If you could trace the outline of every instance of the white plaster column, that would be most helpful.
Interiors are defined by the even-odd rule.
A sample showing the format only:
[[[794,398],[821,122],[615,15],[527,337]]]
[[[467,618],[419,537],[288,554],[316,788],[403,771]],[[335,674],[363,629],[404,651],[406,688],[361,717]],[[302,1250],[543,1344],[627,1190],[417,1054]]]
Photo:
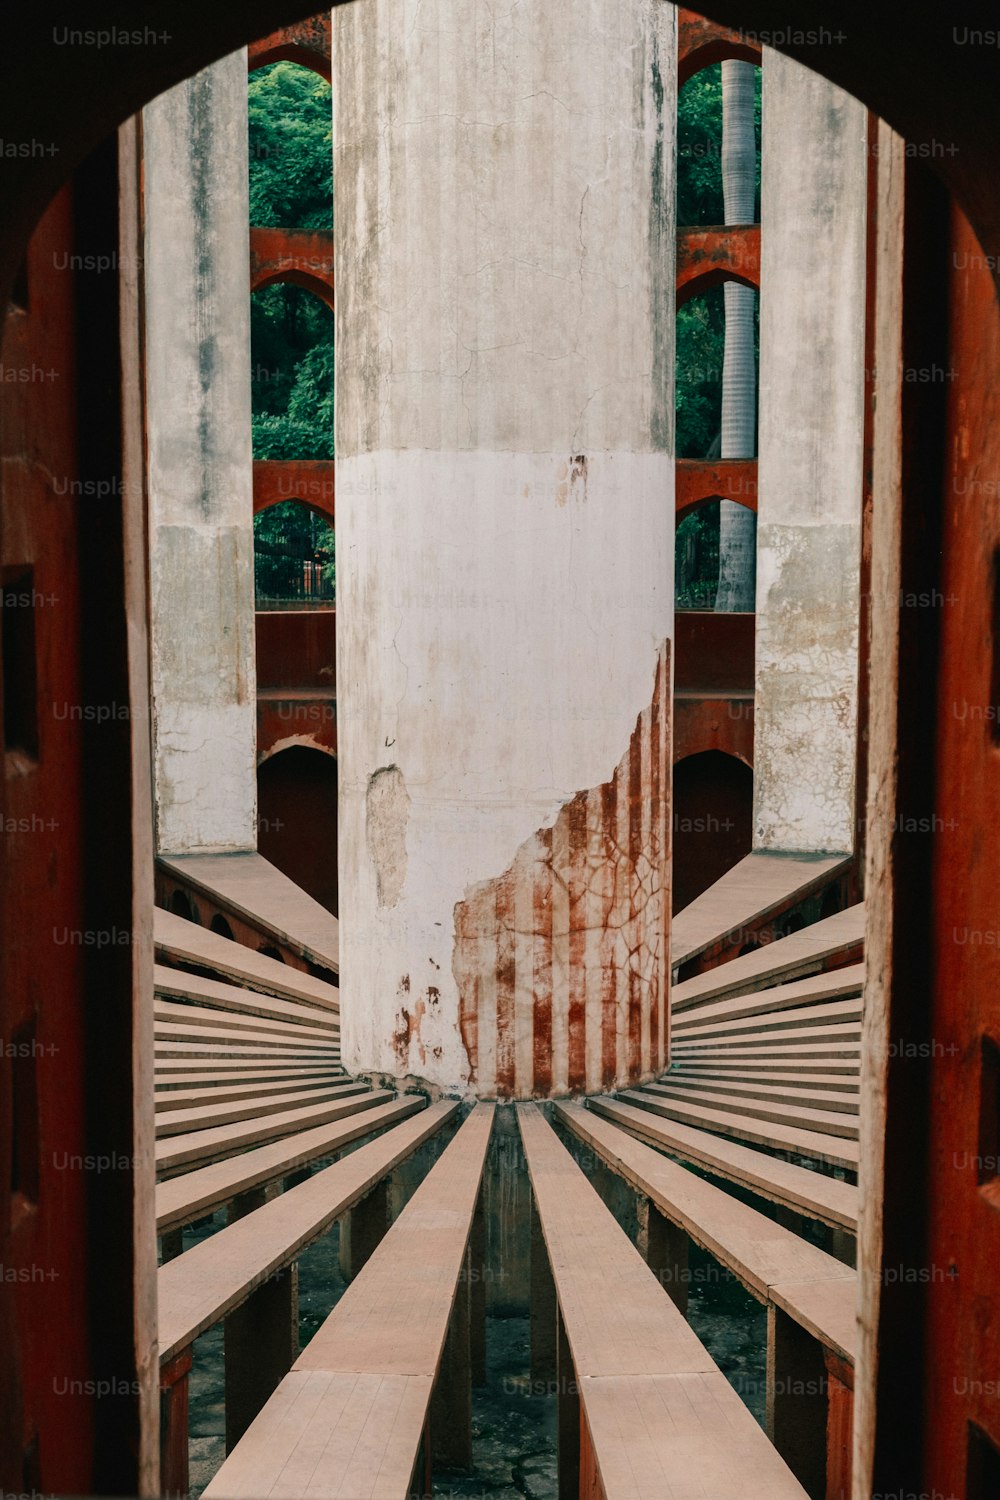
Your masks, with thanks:
[[[754,848],[800,852],[850,851],[854,844],[862,494],[865,314],[866,111],[860,103],[800,64],[766,47],[763,59],[760,366],[754,800]]]
[[[159,97],[143,111],[148,468],[155,795],[159,852],[255,848],[256,752],[248,238],[247,56],[244,48]]]
[[[337,324],[338,737],[339,741],[342,1043],[345,1064],[496,1093],[552,1092],[657,1070],[664,1048],[669,903],[669,639],[672,632],[675,9],[656,0],[529,0],[501,12],[476,0],[372,0],[333,11]]]

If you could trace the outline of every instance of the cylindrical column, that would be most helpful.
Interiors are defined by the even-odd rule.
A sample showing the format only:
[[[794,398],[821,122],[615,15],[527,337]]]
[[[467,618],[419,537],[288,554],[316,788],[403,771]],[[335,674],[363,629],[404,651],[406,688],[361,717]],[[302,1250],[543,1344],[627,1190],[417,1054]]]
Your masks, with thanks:
[[[241,49],[164,94],[143,111],[148,472],[155,797],[158,851],[255,848],[256,736],[248,260],[248,173],[246,51]]]
[[[338,731],[340,751],[341,967],[344,1062],[493,1095],[596,1088],[658,1070],[664,1056],[668,968],[670,634],[672,623],[675,10],[652,0],[574,0],[559,8],[534,0],[495,14],[467,0],[376,0],[334,11],[337,322]]]
[[[759,493],[757,567],[754,846],[759,849],[802,852],[851,851],[854,841],[862,491],[865,314],[866,112],[861,104],[800,64],[765,48],[763,67]]]
[[[725,323],[720,455],[723,460],[752,458],[756,452],[756,377],[755,322],[756,294],[752,288],[733,282],[724,283]],[[753,224],[756,198],[755,65],[746,61],[726,60],[721,64],[723,109],[722,170],[725,221],[728,225]],[[723,612],[752,611],[754,607],[756,515],[746,507],[729,500],[720,501],[719,580],[715,608]]]

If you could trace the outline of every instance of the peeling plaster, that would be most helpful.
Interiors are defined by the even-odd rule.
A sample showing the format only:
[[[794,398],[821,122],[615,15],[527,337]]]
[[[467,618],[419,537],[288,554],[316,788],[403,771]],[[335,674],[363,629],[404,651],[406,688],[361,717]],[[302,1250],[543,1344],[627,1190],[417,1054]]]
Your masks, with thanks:
[[[638,715],[627,750],[608,783],[576,793],[561,809],[553,824],[530,835],[501,876],[475,884],[455,907],[453,971],[460,997],[460,1025],[477,1092],[482,1096],[539,1097],[617,1087],[651,1076],[665,1064],[669,990],[670,728],[670,642],[661,645],[651,706]]]
[[[378,907],[394,907],[399,901],[405,881],[407,865],[406,832],[410,807],[410,799],[402,773],[396,765],[378,769],[369,777],[366,798],[366,841],[370,858],[376,873]]]

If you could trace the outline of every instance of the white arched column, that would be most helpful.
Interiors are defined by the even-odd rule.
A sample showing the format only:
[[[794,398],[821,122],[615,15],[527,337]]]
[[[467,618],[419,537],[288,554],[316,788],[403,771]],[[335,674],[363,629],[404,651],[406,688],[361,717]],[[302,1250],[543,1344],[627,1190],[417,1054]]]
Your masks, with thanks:
[[[375,0],[334,10],[337,406],[338,696],[342,1022],[344,1064],[491,1094],[555,1093],[648,1075],[663,1064],[668,994],[670,694],[673,558],[674,149],[677,12],[669,5],[576,0],[560,7],[533,0],[499,13],[468,0]]]

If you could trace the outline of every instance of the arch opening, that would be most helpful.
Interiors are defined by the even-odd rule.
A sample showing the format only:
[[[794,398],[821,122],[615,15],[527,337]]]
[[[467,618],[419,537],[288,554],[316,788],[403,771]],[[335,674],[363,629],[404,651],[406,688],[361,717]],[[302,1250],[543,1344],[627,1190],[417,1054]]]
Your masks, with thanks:
[[[680,911],[750,852],[752,841],[753,775],[751,768],[731,754],[710,749],[684,758],[676,763],[673,770],[673,911]]]
[[[313,293],[296,284],[284,280],[255,291],[251,297],[251,395],[254,460],[281,459],[330,460],[333,456],[334,344],[333,315],[326,303]]]
[[[335,529],[318,509],[296,499],[270,505],[254,517],[255,590],[257,610],[286,609],[290,607],[329,607],[335,602]]]
[[[258,766],[258,849],[261,854],[334,915],[338,913],[337,830],[337,763],[335,757],[309,746],[293,745],[270,756]]]
[[[680,86],[677,107],[677,223],[679,227],[720,226],[727,222],[723,199],[722,130],[723,107],[722,94],[722,61],[707,61]],[[754,71],[753,127],[756,159],[754,205],[751,221],[757,223],[760,218],[761,130],[761,70],[754,58],[742,58]]]
[[[284,60],[262,64],[248,75],[248,116],[250,223],[253,227],[326,231],[332,230],[332,92],[330,84],[314,70],[296,61]]]

